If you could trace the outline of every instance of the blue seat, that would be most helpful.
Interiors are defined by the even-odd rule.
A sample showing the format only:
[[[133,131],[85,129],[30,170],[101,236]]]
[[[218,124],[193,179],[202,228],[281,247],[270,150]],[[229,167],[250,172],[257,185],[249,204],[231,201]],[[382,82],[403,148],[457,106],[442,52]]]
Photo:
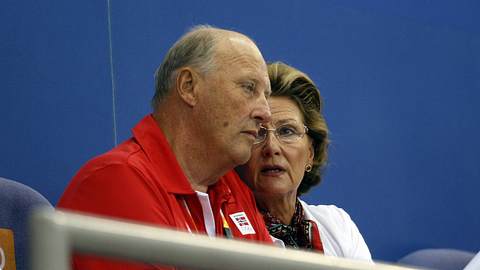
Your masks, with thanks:
[[[19,270],[27,270],[28,248],[28,218],[32,209],[40,206],[47,207],[52,207],[49,201],[39,193],[27,186],[17,182],[0,177],[0,269]]]
[[[442,270],[460,270],[464,269],[466,265],[470,262],[475,255],[474,253],[460,250],[452,249],[423,249],[413,252],[398,260],[398,264],[421,267],[429,269]]]

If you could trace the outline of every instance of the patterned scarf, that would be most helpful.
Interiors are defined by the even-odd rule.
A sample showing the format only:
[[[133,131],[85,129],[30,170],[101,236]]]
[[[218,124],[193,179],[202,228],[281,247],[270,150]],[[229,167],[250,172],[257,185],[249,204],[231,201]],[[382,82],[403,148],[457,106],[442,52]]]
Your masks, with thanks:
[[[304,213],[303,208],[299,200],[297,198],[295,208],[295,212],[292,218],[290,225],[284,225],[279,219],[274,216],[269,212],[265,210],[261,210],[263,215],[266,226],[272,236],[283,241],[286,246],[295,248],[296,249],[312,249],[312,239],[311,235],[312,227],[312,221],[304,219]]]

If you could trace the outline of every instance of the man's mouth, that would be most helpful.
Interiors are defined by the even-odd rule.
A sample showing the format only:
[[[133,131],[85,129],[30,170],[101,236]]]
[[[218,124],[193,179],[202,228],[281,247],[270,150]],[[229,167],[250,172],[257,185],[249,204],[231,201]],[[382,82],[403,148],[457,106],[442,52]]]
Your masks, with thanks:
[[[250,135],[254,138],[256,138],[258,133],[258,131],[256,130],[249,130],[245,131],[242,131],[242,133],[249,135]]]

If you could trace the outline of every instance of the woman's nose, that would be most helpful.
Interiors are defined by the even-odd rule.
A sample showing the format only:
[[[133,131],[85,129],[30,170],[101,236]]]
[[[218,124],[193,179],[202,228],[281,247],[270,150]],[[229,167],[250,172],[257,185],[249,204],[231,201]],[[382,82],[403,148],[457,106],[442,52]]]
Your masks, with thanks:
[[[267,137],[266,137],[262,147],[262,155],[267,156],[272,156],[280,154],[280,143],[276,136],[275,137],[274,132],[268,132]]]

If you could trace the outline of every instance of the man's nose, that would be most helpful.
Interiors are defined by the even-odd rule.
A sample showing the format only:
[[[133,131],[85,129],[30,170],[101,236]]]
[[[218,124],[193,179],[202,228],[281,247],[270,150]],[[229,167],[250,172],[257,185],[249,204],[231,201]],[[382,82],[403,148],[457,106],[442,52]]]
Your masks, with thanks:
[[[254,110],[252,115],[254,119],[256,119],[259,124],[263,124],[267,123],[271,121],[271,114],[269,105],[267,99],[263,94],[258,100],[258,104]]]

